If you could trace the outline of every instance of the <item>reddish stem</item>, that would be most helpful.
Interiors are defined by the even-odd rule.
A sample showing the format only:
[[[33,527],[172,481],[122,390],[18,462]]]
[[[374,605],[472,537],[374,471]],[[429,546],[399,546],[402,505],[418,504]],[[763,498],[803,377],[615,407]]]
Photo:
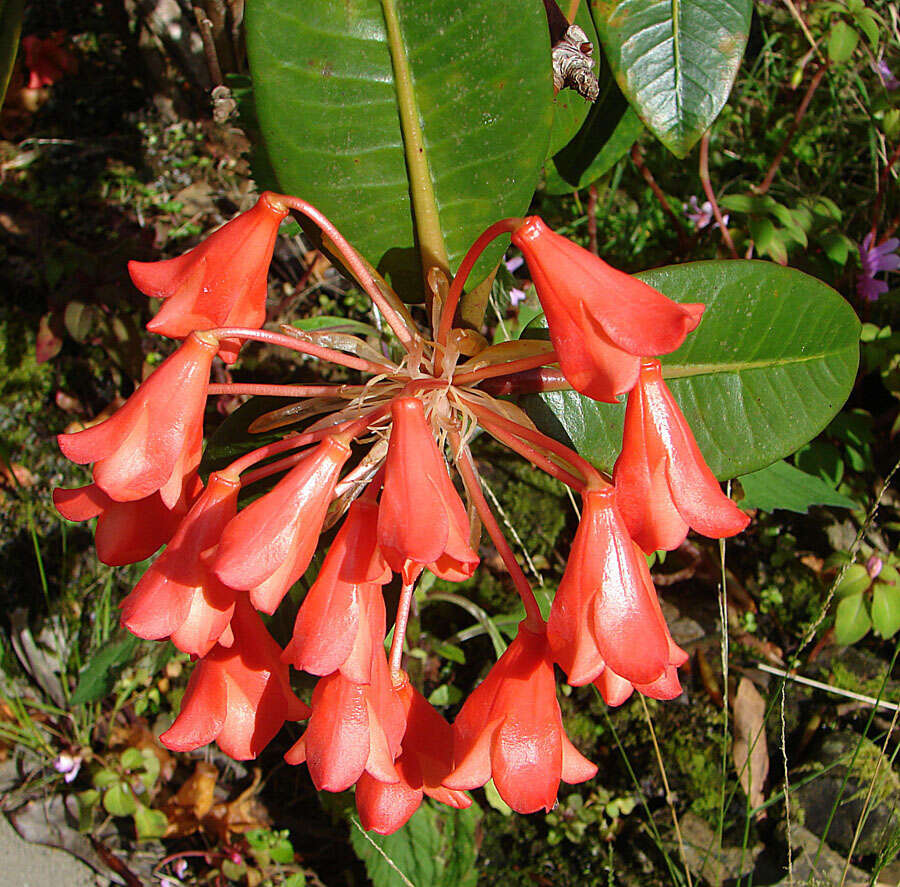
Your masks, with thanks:
[[[328,218],[316,208],[304,200],[288,195],[276,195],[277,199],[311,219],[327,234],[341,253],[347,264],[363,288],[377,306],[408,353],[419,335],[415,332],[410,330],[402,318],[387,301],[362,259]]]
[[[525,608],[526,614],[526,627],[533,632],[544,631],[545,624],[532,589],[505,538],[483,494],[475,465],[468,447],[460,451],[457,467],[467,491],[482,521],[508,571]],[[454,447],[459,448],[459,437],[454,433]]]
[[[588,189],[587,212],[587,219],[589,243],[589,250],[595,255],[599,256],[597,224],[596,212],[598,203],[598,192],[596,184],[591,184]]]
[[[301,398],[334,395],[345,393],[358,393],[362,390],[362,386],[331,385],[287,385],[247,383],[240,382],[236,383],[212,383],[208,386],[207,393],[212,396],[217,395],[247,395],[280,396],[294,398]]]
[[[636,142],[632,147],[630,154],[632,160],[664,211],[672,221],[677,233],[679,248],[682,253],[687,251],[689,244],[689,239],[679,216],[671,207],[664,193],[656,181],[651,171],[644,162],[641,148]]]
[[[558,357],[554,349],[542,354],[534,355],[499,364],[490,365],[454,376],[451,383],[456,386],[463,385],[472,385],[482,380],[499,376],[505,376],[558,362]]]
[[[402,671],[401,666],[403,648],[415,583],[413,582],[402,587],[397,607],[393,637],[389,657],[389,661],[392,680],[396,687],[401,681],[400,676]]]
[[[350,368],[375,374],[393,373],[397,367],[380,364],[310,343],[289,335],[266,330],[235,327],[225,327],[207,331],[220,339],[229,338],[257,341],[282,347]]]
[[[503,234],[513,232],[523,224],[522,218],[507,218],[491,224],[476,240],[469,249],[451,283],[446,302],[443,307],[436,339],[439,346],[445,346],[451,328],[463,287],[469,274],[483,251],[494,239]],[[440,375],[440,350],[436,355],[436,375]]]
[[[304,452],[297,453],[261,467],[244,475],[241,480],[242,487],[246,487],[250,484],[291,468],[308,455],[304,449]]]
[[[481,390],[494,396],[535,393],[544,391],[563,390],[571,390],[572,386],[561,371],[552,369],[540,368],[540,369],[517,373],[504,378],[489,380],[481,386]]]
[[[701,137],[699,157],[699,175],[703,189],[707,199],[710,203],[721,233],[723,241],[731,254],[731,258],[739,258],[720,209],[710,180],[708,159],[709,149],[709,131]]]

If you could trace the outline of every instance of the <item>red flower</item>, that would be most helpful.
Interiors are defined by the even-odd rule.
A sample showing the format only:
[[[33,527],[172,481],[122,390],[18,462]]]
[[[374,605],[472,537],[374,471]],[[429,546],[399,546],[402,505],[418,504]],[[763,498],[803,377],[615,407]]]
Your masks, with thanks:
[[[419,807],[424,794],[457,809],[467,808],[473,802],[464,792],[448,789],[441,784],[451,770],[453,755],[453,736],[451,727],[437,711],[407,682],[393,690],[403,704],[406,726],[402,741],[402,751],[395,763],[401,781],[394,783],[382,782],[365,771],[359,779],[356,789],[356,803],[362,826],[382,834],[390,834],[402,827]]]
[[[393,690],[387,661],[382,643],[383,627],[382,634],[373,640],[369,683],[359,683],[349,679],[339,671],[319,680],[312,697],[312,712],[307,729],[301,738],[285,755],[285,761],[294,765],[306,762],[313,782],[318,790],[337,792],[345,790],[358,781],[364,772],[368,772],[381,782],[397,783],[401,779],[393,762],[399,754],[405,723],[403,706],[400,699]]]
[[[166,549],[156,560],[121,604],[123,626],[139,637],[156,640],[170,638],[177,648],[193,656],[204,657],[227,631],[235,606],[236,592],[220,582],[200,556],[216,545],[223,529],[236,513],[240,483],[238,479],[213,472],[204,492],[194,504]]]
[[[232,588],[249,591],[251,601],[256,608],[268,614],[274,613],[287,591],[304,573],[316,548],[326,512],[342,467],[350,455],[350,446],[328,437],[287,473],[272,490],[242,510],[226,527],[221,537],[213,568],[220,580]]]
[[[533,633],[522,622],[516,637],[482,682],[467,699],[453,726],[455,768],[444,781],[445,787],[460,790],[482,787],[492,776],[499,794],[510,807],[521,813],[530,813],[542,809],[549,811],[555,803],[560,780],[575,784],[593,778],[597,768],[579,753],[565,735],[556,695],[552,656],[545,632]]]
[[[607,666],[593,682],[600,692],[605,702],[610,706],[618,706],[625,702],[632,694],[635,689],[644,695],[653,698],[663,700],[673,699],[680,695],[682,691],[678,678],[676,664],[668,665],[662,676],[648,684],[634,684],[618,675]]]
[[[258,615],[246,600],[238,598],[232,620],[233,642],[230,648],[217,644],[209,654],[198,662],[188,684],[179,714],[171,728],[159,737],[164,746],[174,751],[190,751],[215,740],[224,753],[237,760],[254,759],[275,735],[286,720],[298,720],[308,716],[309,708],[291,692],[287,665],[280,663],[281,650],[266,629]]]
[[[392,404],[393,422],[385,469],[384,489],[381,497],[378,519],[378,540],[385,559],[394,571],[402,573],[404,584],[411,584],[426,566],[439,577],[452,581],[461,581],[471,576],[480,559],[469,544],[469,523],[465,508],[450,479],[444,459],[437,446],[426,418],[422,402],[415,397],[397,397]]]
[[[194,474],[193,479],[185,484],[183,494],[172,509],[166,507],[158,492],[144,499],[127,502],[116,502],[94,484],[72,489],[56,488],[52,494],[54,505],[62,516],[71,521],[83,521],[98,516],[95,538],[98,559],[111,566],[120,566],[139,562],[149,557],[172,537],[192,501],[202,488],[202,484]]]
[[[659,679],[670,665],[681,665],[687,657],[673,642],[663,617],[645,558],[631,539],[617,507],[613,487],[600,490],[588,489],[583,496],[584,510],[570,553],[566,570],[552,606],[547,629],[547,636],[556,660],[568,675],[568,682],[575,687],[590,683],[607,667],[625,680],[641,685],[649,684]]]
[[[72,73],[77,70],[77,60],[63,45],[64,36],[63,32],[57,32],[45,39],[32,35],[22,38],[22,46],[25,56],[25,65],[29,71],[28,89],[35,89],[52,85],[63,77],[65,73]]]
[[[632,538],[647,553],[660,549],[673,550],[685,539],[689,527],[708,537],[719,538],[735,535],[747,526],[749,519],[721,490],[717,481],[705,462],[687,422],[664,382],[659,360],[644,360],[641,364],[640,376],[637,386],[629,396],[626,410],[622,451],[615,465],[614,474],[618,504]]]
[[[118,411],[103,423],[75,433],[58,435],[58,443],[65,457],[79,464],[94,462],[93,476],[95,484],[114,500],[123,502],[147,498],[158,491],[165,507],[174,508],[182,494],[184,480],[199,464],[202,441],[202,424],[210,367],[218,345],[215,338],[205,334],[193,334],[144,381]]]
[[[136,287],[147,296],[167,300],[158,313],[146,326],[149,331],[175,338],[185,338],[191,331],[227,326],[259,328],[264,324],[268,272],[280,223],[288,215],[288,209],[277,202],[271,192],[264,192],[254,207],[222,226],[199,245],[180,257],[152,263],[129,261],[129,272]],[[240,341],[225,339],[220,342],[219,353],[228,364],[235,361],[241,346]]]
[[[688,333],[698,326],[704,308],[703,304],[677,304],[640,280],[613,268],[598,257],[548,228],[539,217],[531,216],[512,236],[512,242],[522,250],[529,267],[563,374],[576,390],[596,400],[612,402],[635,385],[639,370],[639,357],[668,353],[680,347]]]
[[[380,586],[391,579],[392,573],[378,550],[376,536],[377,504],[368,500],[358,500],[351,505],[344,523],[331,545],[317,577],[297,613],[292,639],[282,657],[297,669],[318,675],[327,675],[340,669],[350,681],[365,683],[370,680],[372,631],[370,626],[378,626],[374,643],[381,644],[384,636],[385,608]]]

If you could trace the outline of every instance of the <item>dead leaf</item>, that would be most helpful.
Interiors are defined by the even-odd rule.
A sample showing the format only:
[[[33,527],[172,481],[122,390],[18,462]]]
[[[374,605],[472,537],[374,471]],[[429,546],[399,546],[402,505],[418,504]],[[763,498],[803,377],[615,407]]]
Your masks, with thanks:
[[[739,682],[738,689],[733,701],[734,731],[733,755],[739,781],[754,808],[760,806],[764,800],[763,787],[769,771],[769,759],[765,729],[765,719],[766,703],[751,680],[743,676]],[[758,818],[765,817],[765,811],[760,811]]]
[[[205,761],[199,761],[196,765],[194,773],[188,778],[178,791],[162,808],[169,821],[166,837],[184,837],[201,830],[203,820],[210,812],[214,804],[214,794],[219,772],[215,766]]]

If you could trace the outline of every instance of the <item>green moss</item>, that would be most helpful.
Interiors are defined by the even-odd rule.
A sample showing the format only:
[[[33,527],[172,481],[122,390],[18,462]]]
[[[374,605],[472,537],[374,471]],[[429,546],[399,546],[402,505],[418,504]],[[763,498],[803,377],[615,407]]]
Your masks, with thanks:
[[[835,659],[831,666],[831,683],[836,687],[876,698],[883,689],[888,678],[888,665],[883,663],[879,672],[869,677],[864,677],[857,671],[850,668],[842,661]]]

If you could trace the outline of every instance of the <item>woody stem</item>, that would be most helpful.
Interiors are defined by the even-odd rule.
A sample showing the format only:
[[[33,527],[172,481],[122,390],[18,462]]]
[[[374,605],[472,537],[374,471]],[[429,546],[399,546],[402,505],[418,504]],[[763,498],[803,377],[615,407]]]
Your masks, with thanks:
[[[378,363],[303,341],[293,336],[266,330],[235,327],[215,328],[208,331],[220,339],[233,338],[263,342],[282,347],[350,368],[374,374],[394,373],[396,367]]]
[[[357,252],[345,239],[329,219],[316,208],[302,199],[287,195],[278,195],[278,199],[312,220],[326,233],[342,255],[348,267],[353,273],[360,284],[378,308],[405,349],[409,352],[417,336],[415,332],[410,330],[402,317],[388,302],[382,293],[369,270]]]
[[[393,637],[389,657],[389,661],[392,680],[396,683],[400,673],[404,642],[409,616],[415,582],[403,585],[397,607]]]
[[[479,478],[469,448],[460,449],[457,466],[466,489],[483,523],[508,571],[525,608],[526,614],[526,626],[532,631],[542,631],[545,624],[532,589],[504,536],[482,492]],[[455,450],[460,446],[459,435],[454,433],[451,436]]]
[[[469,249],[451,283],[446,302],[442,309],[441,317],[436,339],[438,345],[442,346],[446,344],[462,291],[464,285],[468,276],[481,254],[490,242],[500,235],[514,231],[522,225],[522,218],[507,218],[490,225],[476,240]],[[440,359],[440,351],[436,358]],[[439,366],[436,375],[440,373]]]
[[[599,471],[575,451],[544,434],[507,419],[480,404],[467,400],[467,405],[483,425],[491,431],[491,426],[507,432],[554,454],[582,474],[586,482],[600,480],[605,483]]]
[[[451,382],[455,385],[472,385],[480,381],[490,378],[508,375],[552,364],[558,362],[558,357],[554,349],[544,353],[484,367],[454,376]]]

